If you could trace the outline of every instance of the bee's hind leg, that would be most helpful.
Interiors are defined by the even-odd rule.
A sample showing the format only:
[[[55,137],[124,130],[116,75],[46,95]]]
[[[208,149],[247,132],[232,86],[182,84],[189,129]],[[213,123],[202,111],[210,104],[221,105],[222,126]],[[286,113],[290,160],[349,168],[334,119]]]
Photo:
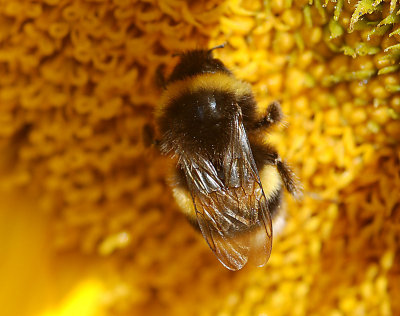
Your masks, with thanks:
[[[270,165],[275,166],[283,183],[284,186],[289,193],[296,197],[300,197],[302,194],[302,188],[297,178],[287,163],[282,160],[277,151],[273,146],[266,144],[262,144],[252,143],[252,149],[255,160],[261,170],[263,165]]]
[[[291,169],[281,158],[277,153],[274,162],[281,177],[284,185],[286,189],[289,193],[295,197],[300,197],[302,194],[302,189],[296,176]]]
[[[273,125],[280,122],[283,118],[284,117],[281,108],[279,101],[275,101],[268,106],[266,115],[260,120],[256,122],[254,128],[257,129],[263,128],[264,129],[268,128]]]

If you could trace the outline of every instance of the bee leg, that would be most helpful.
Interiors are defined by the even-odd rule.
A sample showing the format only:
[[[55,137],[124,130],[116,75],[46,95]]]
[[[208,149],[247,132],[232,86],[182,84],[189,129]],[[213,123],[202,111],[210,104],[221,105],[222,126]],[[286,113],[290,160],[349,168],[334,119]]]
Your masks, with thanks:
[[[274,147],[270,145],[266,144],[253,144],[252,149],[253,153],[256,163],[258,162],[259,169],[261,169],[263,165],[271,165],[276,167],[284,186],[289,193],[296,197],[301,197],[302,189],[295,175],[288,165],[283,161]]]
[[[281,157],[278,156],[275,160],[275,164],[282,179],[283,183],[287,191],[294,196],[298,196],[301,192],[298,182],[294,173],[284,161],[282,161]]]
[[[149,147],[153,145],[157,147],[159,146],[160,141],[156,139],[155,138],[155,132],[153,127],[149,124],[145,124],[143,127],[142,134],[143,142],[145,146],[145,147]]]
[[[300,197],[302,194],[302,189],[295,175],[288,165],[283,161],[282,160],[280,156],[276,152],[276,157],[274,160],[274,162],[281,177],[284,185],[287,191],[295,197]]]
[[[268,128],[273,125],[281,121],[283,117],[283,114],[280,105],[279,101],[275,101],[268,106],[266,115],[260,120],[256,122],[254,127],[255,129],[264,128]]]

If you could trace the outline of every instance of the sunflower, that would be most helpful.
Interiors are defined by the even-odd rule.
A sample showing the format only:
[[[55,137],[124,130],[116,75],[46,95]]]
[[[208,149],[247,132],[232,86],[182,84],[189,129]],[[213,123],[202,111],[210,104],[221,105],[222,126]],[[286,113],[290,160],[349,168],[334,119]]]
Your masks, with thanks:
[[[144,0],[0,0],[0,230],[2,259],[0,263],[0,306],[4,315],[329,315],[400,315],[400,3],[396,0],[323,1],[319,0],[221,1]],[[217,261],[200,235],[192,229],[178,210],[167,181],[173,162],[142,145],[142,126],[152,122],[161,91],[155,82],[160,69],[168,75],[178,60],[172,54],[190,49],[213,47],[224,42],[228,45],[215,53],[239,78],[251,84],[261,112],[274,100],[280,100],[286,123],[265,136],[291,165],[303,184],[305,193],[301,201],[287,200],[286,227],[275,241],[270,261],[264,268],[246,268],[237,272],[228,271]]]

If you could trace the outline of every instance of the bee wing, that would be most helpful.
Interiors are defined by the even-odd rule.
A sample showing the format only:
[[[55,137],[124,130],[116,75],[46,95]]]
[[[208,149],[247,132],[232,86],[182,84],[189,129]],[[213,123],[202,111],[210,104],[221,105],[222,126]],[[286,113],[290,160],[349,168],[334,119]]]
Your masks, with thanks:
[[[193,200],[199,226],[205,239],[221,263],[229,269],[234,270],[241,269],[251,256],[254,265],[263,266],[268,260],[271,252],[272,242],[272,225],[269,211],[256,166],[242,121],[242,115],[239,107],[231,128],[231,135],[227,150],[223,158],[222,165],[224,176],[224,181],[219,178],[216,169],[208,159],[199,154],[195,157],[191,156],[189,161],[183,154],[181,158],[181,164],[185,172],[187,181]]]

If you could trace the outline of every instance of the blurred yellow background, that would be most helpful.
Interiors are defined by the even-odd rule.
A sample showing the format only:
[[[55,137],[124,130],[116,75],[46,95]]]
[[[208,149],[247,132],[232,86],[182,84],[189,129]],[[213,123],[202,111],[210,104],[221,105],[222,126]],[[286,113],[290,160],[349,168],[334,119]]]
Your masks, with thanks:
[[[198,1],[72,0],[0,0],[0,301],[1,315],[37,316],[108,315],[400,315],[400,74],[400,5],[399,1],[289,0],[253,1],[225,0]],[[296,201],[288,197],[285,231],[274,242],[271,258],[266,267],[232,272],[222,267],[201,236],[192,229],[176,206],[167,183],[172,161],[142,146],[142,126],[151,122],[161,91],[155,83],[157,69],[163,69],[168,75],[177,61],[173,53],[195,48],[212,47],[227,41],[227,47],[214,52],[239,78],[252,84],[261,112],[274,100],[281,100],[286,123],[265,138],[277,147],[299,177],[305,189],[304,200]]]

